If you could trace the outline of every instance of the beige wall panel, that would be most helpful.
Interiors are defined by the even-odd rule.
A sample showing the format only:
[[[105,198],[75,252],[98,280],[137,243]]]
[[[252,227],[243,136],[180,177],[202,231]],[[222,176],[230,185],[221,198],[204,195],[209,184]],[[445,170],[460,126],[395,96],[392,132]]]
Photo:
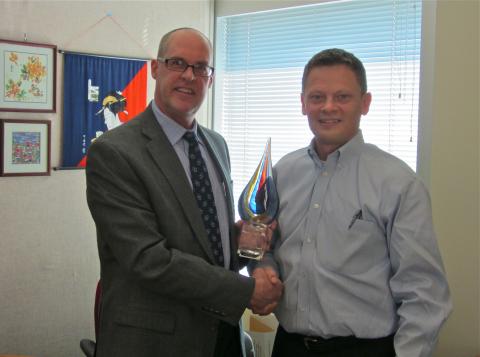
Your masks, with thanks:
[[[479,91],[479,13],[477,1],[439,1],[437,5],[434,73],[435,78],[432,120],[431,185],[434,219],[453,297],[454,311],[442,331],[437,356],[473,357],[480,353],[479,338],[479,231],[478,223],[479,213],[479,113],[478,105]]]

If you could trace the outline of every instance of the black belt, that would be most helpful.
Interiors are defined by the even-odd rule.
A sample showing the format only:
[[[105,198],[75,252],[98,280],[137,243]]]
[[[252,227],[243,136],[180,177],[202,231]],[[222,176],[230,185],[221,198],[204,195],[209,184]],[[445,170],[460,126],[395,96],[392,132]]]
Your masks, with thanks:
[[[342,336],[325,339],[321,337],[305,336],[300,335],[307,350],[310,350],[320,352],[327,352],[334,351],[340,349],[349,348],[354,346],[360,343],[359,339],[353,336]]]
[[[338,336],[329,338],[325,338],[313,336],[307,336],[293,333],[289,333],[284,330],[285,333],[294,338],[301,339],[306,349],[313,352],[325,353],[329,353],[337,351],[350,349],[361,346],[366,347],[371,346],[376,348],[384,346],[389,349],[393,349],[393,342],[394,336],[393,334],[385,337],[377,338],[358,338],[354,336]],[[278,329],[283,329],[280,325]]]

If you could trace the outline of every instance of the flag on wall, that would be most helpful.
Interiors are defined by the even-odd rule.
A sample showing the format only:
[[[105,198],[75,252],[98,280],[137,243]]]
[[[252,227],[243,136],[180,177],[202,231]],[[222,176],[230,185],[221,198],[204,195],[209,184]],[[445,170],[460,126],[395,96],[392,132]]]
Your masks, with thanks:
[[[63,125],[63,167],[85,167],[87,150],[92,141],[96,139],[106,131],[114,128],[129,120],[144,110],[146,106],[147,86],[147,61],[65,53],[64,58],[64,88]]]

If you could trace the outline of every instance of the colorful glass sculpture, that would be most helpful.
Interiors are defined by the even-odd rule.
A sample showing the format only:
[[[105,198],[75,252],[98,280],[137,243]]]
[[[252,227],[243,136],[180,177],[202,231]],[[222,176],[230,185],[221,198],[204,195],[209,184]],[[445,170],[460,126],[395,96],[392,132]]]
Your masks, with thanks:
[[[259,164],[252,177],[244,189],[239,199],[238,206],[240,216],[243,220],[248,221],[266,224],[270,223],[276,218],[279,204],[278,195],[272,174],[271,149],[271,140],[270,137],[267,141],[264,153]]]

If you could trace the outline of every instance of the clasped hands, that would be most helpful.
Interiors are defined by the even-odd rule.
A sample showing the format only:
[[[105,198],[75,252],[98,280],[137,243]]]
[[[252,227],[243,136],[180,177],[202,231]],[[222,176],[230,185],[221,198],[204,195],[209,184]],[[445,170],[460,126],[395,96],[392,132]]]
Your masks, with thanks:
[[[260,315],[267,315],[275,309],[282,294],[283,290],[283,285],[274,269],[270,267],[260,267],[253,270],[252,276],[255,280],[255,287],[250,302],[250,307],[253,312]]]

